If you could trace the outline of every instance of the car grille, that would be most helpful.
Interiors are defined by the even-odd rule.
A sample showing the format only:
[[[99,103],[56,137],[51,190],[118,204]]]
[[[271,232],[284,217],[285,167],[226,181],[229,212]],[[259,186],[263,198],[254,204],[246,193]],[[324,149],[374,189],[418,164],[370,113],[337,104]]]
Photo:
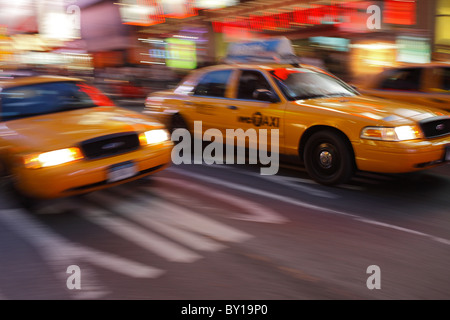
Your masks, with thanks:
[[[117,155],[135,150],[140,146],[138,134],[134,132],[128,132],[126,133],[122,133],[109,135],[98,137],[88,140],[83,141],[80,145],[81,150],[87,159],[95,159]]]
[[[420,122],[419,123],[424,134],[426,138],[433,138],[448,135],[450,134],[450,117],[442,116],[444,117],[436,117],[424,120]]]

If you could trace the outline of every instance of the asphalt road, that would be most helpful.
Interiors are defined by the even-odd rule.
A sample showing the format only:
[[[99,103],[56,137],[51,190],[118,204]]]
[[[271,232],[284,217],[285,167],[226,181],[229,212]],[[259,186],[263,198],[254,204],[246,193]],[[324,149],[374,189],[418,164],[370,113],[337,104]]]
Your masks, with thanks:
[[[407,176],[360,174],[347,185],[336,187],[325,187],[311,181],[303,168],[285,164],[276,176],[261,176],[257,165],[203,165],[173,166],[148,178],[121,186],[47,204],[38,211],[31,212],[22,207],[10,191],[3,188],[0,196],[0,299],[143,299],[174,300],[199,299],[228,300],[407,299],[450,299],[450,165]],[[368,272],[368,266],[379,266],[379,289],[368,289],[367,281],[373,274]],[[79,288],[68,289],[68,282],[75,283],[67,269],[71,266],[79,267]]]

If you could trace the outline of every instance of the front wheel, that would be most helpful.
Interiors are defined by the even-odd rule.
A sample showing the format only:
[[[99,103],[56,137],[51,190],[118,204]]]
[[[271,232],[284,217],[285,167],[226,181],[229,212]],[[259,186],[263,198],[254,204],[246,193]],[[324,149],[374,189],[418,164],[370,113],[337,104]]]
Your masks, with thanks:
[[[304,155],[304,161],[307,172],[316,182],[326,185],[335,185],[347,182],[353,175],[355,168],[353,153],[351,147],[344,137],[338,133],[328,130],[315,132],[308,140],[305,146]]]

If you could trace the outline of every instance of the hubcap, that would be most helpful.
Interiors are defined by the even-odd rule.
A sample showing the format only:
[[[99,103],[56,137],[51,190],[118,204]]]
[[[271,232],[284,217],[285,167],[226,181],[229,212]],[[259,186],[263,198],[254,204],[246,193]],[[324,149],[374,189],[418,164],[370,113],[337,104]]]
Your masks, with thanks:
[[[333,156],[332,155],[329,151],[324,150],[320,152],[319,158],[320,160],[320,164],[323,168],[327,169],[331,168],[333,160]]]

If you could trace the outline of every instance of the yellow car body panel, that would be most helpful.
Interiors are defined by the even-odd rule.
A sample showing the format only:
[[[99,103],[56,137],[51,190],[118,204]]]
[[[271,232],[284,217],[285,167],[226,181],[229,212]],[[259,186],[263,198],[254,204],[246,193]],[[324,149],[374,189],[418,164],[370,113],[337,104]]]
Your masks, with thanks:
[[[444,163],[445,146],[450,145],[450,134],[443,137],[405,141],[382,141],[362,139],[361,132],[367,126],[388,127],[410,125],[417,125],[419,121],[435,117],[449,117],[450,113],[443,110],[381,99],[362,95],[347,97],[320,98],[291,101],[285,97],[268,72],[276,68],[294,68],[290,65],[258,64],[243,65],[242,64],[214,66],[196,70],[175,89],[152,93],[147,98],[144,113],[155,117],[169,127],[175,114],[181,115],[186,122],[188,129],[192,131],[193,121],[203,121],[203,132],[212,126],[221,130],[242,128],[271,129],[279,129],[280,139],[280,154],[298,157],[303,161],[303,148],[311,132],[326,128],[338,131],[344,135],[351,144],[353,151],[357,169],[366,171],[392,173],[410,172]],[[264,74],[280,101],[275,103],[261,101],[245,101],[236,98],[237,77],[242,70],[256,70]],[[190,92],[202,75],[212,71],[226,69],[234,70],[224,98],[206,97],[197,97]],[[276,127],[270,124],[254,126],[250,117],[256,112],[276,120]],[[306,66],[300,67],[320,72],[317,68]],[[238,107],[230,109],[229,105]]]
[[[126,133],[138,135],[146,131],[165,128],[161,123],[147,116],[111,105],[93,107],[26,117],[18,119],[0,121],[0,163],[7,169],[7,173],[13,176],[15,185],[21,193],[34,198],[53,198],[69,196],[92,191],[123,183],[140,178],[163,169],[169,165],[171,161],[172,142],[168,140],[154,145],[142,145],[126,151],[95,158],[85,157],[71,162],[53,166],[36,168],[27,168],[24,164],[24,160],[27,155],[38,154],[56,150],[80,146],[85,141]],[[71,78],[41,77],[43,78],[25,78],[0,84],[4,88],[21,87],[19,86],[59,81],[80,81],[82,80]],[[121,180],[109,182],[107,176],[111,166],[133,162],[137,173]]]
[[[450,64],[442,63],[431,63],[427,64],[412,64],[401,67],[388,69],[370,79],[365,83],[360,84],[357,89],[363,94],[385,99],[392,101],[399,101],[424,106],[437,108],[450,111],[450,89],[448,81],[450,81]],[[398,90],[391,88],[383,88],[383,83],[391,75],[402,70],[415,69],[422,69],[417,89],[411,90]],[[445,73],[441,70],[447,70]]]

